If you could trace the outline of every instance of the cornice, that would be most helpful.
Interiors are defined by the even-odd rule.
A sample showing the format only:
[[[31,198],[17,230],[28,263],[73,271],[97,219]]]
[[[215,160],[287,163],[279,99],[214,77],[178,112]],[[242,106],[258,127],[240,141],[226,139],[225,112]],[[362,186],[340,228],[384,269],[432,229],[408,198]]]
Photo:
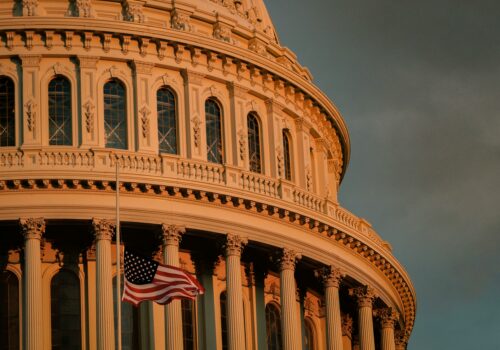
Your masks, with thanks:
[[[123,181],[120,187],[121,192],[139,195],[157,196],[161,198],[166,197],[173,197],[179,200],[189,200],[228,206],[236,210],[252,211],[257,215],[264,215],[273,219],[287,222],[303,229],[331,239],[366,261],[382,274],[397,291],[403,304],[406,331],[411,332],[415,319],[416,305],[414,289],[406,272],[395,258],[368,242],[364,242],[347,230],[343,230],[340,225],[334,225],[303,213],[291,211],[281,207],[245,198],[245,196],[230,195],[225,193],[202,190],[194,188],[172,186],[150,183],[143,183]],[[114,182],[106,180],[58,179],[19,179],[0,180],[0,195],[11,192],[30,191],[71,191],[114,192]]]

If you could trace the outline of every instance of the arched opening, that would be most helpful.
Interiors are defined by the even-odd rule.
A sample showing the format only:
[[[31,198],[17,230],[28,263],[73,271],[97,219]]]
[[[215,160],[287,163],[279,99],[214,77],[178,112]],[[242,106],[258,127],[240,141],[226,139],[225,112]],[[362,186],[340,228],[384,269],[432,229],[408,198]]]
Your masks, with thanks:
[[[15,146],[15,90],[14,82],[9,77],[1,76],[0,79],[0,146]]]
[[[158,127],[158,140],[160,153],[177,154],[177,129],[176,106],[176,100],[173,92],[168,86],[162,86],[157,92],[157,105]]]
[[[222,132],[221,109],[218,102],[211,98],[205,101],[206,127],[207,156],[207,160],[210,162],[221,164],[223,163],[223,153]]]
[[[49,141],[49,145],[72,145],[72,112],[71,89],[71,83],[67,78],[61,75],[56,75],[50,82],[48,88],[48,103]]]
[[[77,350],[82,349],[81,318],[80,280],[77,275],[72,271],[66,269],[62,269],[52,278],[51,285],[51,303],[52,349]]]
[[[266,320],[266,330],[267,338],[268,350],[282,350],[281,322],[280,309],[273,303],[268,303],[265,310]]]
[[[261,146],[260,139],[261,141],[259,121],[257,116],[254,112],[247,115],[248,148],[249,162],[249,167],[250,171],[258,173],[262,173],[261,150]]]
[[[105,147],[108,148],[127,149],[128,142],[127,139],[127,116],[125,88],[124,84],[117,79],[112,79],[105,84],[103,89],[104,97],[104,120],[105,142]]]
[[[16,350],[20,349],[20,344],[19,305],[19,281],[17,277],[13,272],[5,270],[5,271],[0,272],[0,349],[11,350]]]

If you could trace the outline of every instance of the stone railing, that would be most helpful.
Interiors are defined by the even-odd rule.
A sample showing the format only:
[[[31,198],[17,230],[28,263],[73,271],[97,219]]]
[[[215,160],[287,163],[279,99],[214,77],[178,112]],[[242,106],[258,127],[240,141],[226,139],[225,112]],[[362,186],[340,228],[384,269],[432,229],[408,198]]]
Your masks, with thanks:
[[[183,159],[178,161],[177,166],[177,177],[180,178],[204,182],[219,184],[225,184],[225,171],[224,166],[217,164],[199,161],[189,160],[185,160]]]
[[[339,206],[336,206],[330,213],[336,220],[341,222],[347,226],[352,228],[356,230],[359,230],[360,224],[360,218],[356,216],[347,210]]]
[[[293,202],[299,205],[315,211],[322,212],[322,214],[325,210],[325,200],[309,192],[302,190],[298,188],[292,189]]]
[[[239,184],[242,189],[255,193],[265,195],[272,197],[279,197],[279,183],[277,180],[258,174],[252,172],[242,171],[240,177],[240,182]]]
[[[16,150],[12,150],[14,151],[6,151],[0,153],[0,169],[2,168],[6,168],[23,166],[24,164],[24,156],[23,152]]]
[[[39,161],[39,165],[46,166],[67,166],[72,167],[83,166],[94,167],[94,153],[91,151],[42,151],[38,153]]]

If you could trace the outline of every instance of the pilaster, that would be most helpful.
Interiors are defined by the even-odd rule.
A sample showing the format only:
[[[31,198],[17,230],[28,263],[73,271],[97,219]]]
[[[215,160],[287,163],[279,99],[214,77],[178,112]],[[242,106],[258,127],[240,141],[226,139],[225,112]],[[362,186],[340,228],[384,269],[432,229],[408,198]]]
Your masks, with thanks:
[[[40,69],[41,55],[19,55],[22,62],[22,126],[23,134],[22,145],[30,147],[41,147],[42,143],[42,128],[43,130],[42,120],[40,112],[40,106],[41,102],[39,81],[40,83]]]
[[[91,56],[78,56],[79,68],[80,96],[78,102],[81,109],[81,113],[80,136],[82,147],[89,148],[98,146],[98,138],[100,125],[97,110],[97,78],[96,74],[99,57]]]
[[[203,130],[205,127],[205,116],[204,105],[202,99],[202,90],[203,80],[205,76],[190,70],[185,69],[181,71],[184,82],[185,106],[185,112],[187,117],[185,121],[186,125],[187,157],[193,159],[206,159],[206,147],[204,147],[206,140],[205,133]]]

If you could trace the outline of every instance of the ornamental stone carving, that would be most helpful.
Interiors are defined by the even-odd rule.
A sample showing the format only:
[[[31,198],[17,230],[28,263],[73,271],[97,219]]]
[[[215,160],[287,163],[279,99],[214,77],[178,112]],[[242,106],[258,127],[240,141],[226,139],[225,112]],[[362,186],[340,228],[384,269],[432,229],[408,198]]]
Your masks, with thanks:
[[[224,245],[224,249],[226,257],[227,256],[241,256],[242,251],[245,245],[247,244],[248,240],[237,235],[228,233],[226,236],[226,241]]]
[[[148,106],[144,105],[139,111],[140,118],[141,122],[141,127],[142,135],[145,139],[149,136],[150,130],[150,125],[149,116],[151,112]]]
[[[38,4],[38,0],[22,0],[23,15],[26,16],[35,16]]]
[[[174,9],[171,13],[171,28],[174,29],[178,30],[187,31],[189,32],[193,30],[193,28],[190,22],[190,14],[187,12],[178,9]]]
[[[185,234],[186,230],[185,226],[170,224],[162,224],[162,228],[161,226],[162,232],[162,241],[164,246],[168,245],[172,245],[179,246],[183,234]]]
[[[283,248],[283,249],[280,256],[279,256],[278,260],[280,271],[287,270],[295,270],[295,267],[297,260],[301,259],[301,254],[291,249],[285,248]]]
[[[383,308],[385,309],[380,309],[374,310],[374,316],[378,317],[380,320],[382,329],[383,328],[390,328],[394,329],[394,325],[395,323],[399,318],[399,313],[392,308]]]
[[[220,22],[216,22],[214,25],[213,30],[213,36],[214,38],[228,43],[232,43],[232,34],[231,27],[227,25]]]
[[[35,101],[31,99],[24,104],[27,127],[30,132],[34,132],[35,128],[36,120],[36,109],[37,105]]]
[[[352,336],[353,325],[353,321],[352,317],[348,314],[343,314],[342,317],[342,335],[351,338]]]
[[[123,5],[125,13],[126,14],[124,19],[132,22],[139,23],[143,23],[145,22],[145,18],[144,14],[143,9],[145,2],[146,1],[130,0],[124,0]]]
[[[349,295],[355,297],[358,304],[358,307],[372,307],[373,302],[377,296],[374,290],[369,286],[362,286],[364,287],[360,287],[349,289]]]
[[[345,277],[345,274],[338,268],[331,266],[327,266],[329,267],[324,267],[321,272],[321,275],[325,288],[332,287],[339,288],[341,280]]]
[[[76,0],[76,5],[78,13],[78,17],[87,17],[85,18],[91,17],[91,0]]]
[[[409,332],[406,330],[396,330],[395,333],[395,340],[396,350],[405,350],[409,339]]]
[[[116,225],[111,221],[106,219],[94,218],[92,220],[92,226],[94,235],[96,240],[111,240],[114,234]]]
[[[253,38],[249,40],[248,45],[249,50],[253,51],[260,55],[265,56],[267,56],[267,51],[265,43],[259,39],[255,38]]]
[[[89,98],[83,105],[83,113],[85,122],[85,126],[87,133],[93,133],[94,129],[94,112],[95,106],[93,102]]]
[[[238,133],[239,151],[240,159],[243,160],[245,159],[246,150],[246,146],[247,138],[243,129],[239,129]]]
[[[21,230],[21,232],[25,240],[32,239],[36,239],[40,240],[45,232],[46,224],[44,218],[19,218],[19,223]]]
[[[191,120],[193,124],[193,136],[195,147],[199,147],[201,140],[201,127],[200,129],[201,121],[200,119],[196,114]]]

